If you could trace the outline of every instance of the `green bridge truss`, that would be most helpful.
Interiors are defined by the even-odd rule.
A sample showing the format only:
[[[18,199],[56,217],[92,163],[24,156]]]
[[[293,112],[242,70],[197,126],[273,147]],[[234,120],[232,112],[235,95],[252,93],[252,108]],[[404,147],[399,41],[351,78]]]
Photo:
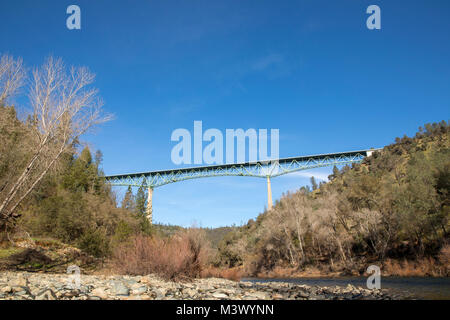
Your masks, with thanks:
[[[264,178],[270,178],[302,170],[329,166],[359,163],[367,156],[380,149],[371,149],[369,150],[363,150],[347,152],[324,154],[286,158],[275,160],[243,163],[206,166],[147,172],[105,176],[107,182],[114,186],[130,186],[139,187],[143,185],[150,188],[154,188],[173,183],[186,180],[210,177],[227,176],[240,176]]]

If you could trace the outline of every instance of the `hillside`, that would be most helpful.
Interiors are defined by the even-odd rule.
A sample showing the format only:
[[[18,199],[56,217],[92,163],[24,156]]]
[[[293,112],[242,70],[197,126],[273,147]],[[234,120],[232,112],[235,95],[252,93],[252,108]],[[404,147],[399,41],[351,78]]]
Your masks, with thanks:
[[[251,220],[244,226],[228,234],[220,244],[216,264],[231,267],[241,266],[249,275],[268,274],[281,269],[294,273],[314,268],[323,273],[336,272],[361,275],[370,263],[380,263],[388,273],[395,274],[407,273],[420,274],[446,275],[449,271],[449,256],[450,168],[449,125],[444,121],[435,124],[428,124],[413,137],[396,138],[394,143],[365,159],[363,163],[334,169],[329,182],[312,191],[304,187],[292,194],[285,194],[272,210],[259,215],[255,221]]]

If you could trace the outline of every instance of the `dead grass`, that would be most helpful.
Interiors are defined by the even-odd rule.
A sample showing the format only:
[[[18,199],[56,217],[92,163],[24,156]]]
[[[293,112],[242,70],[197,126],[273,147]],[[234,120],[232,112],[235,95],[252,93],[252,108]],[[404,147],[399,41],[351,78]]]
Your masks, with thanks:
[[[403,277],[418,276],[430,276],[437,277],[442,276],[444,277],[449,275],[449,269],[448,264],[446,265],[443,264],[430,257],[428,258],[423,258],[419,260],[412,261],[404,259],[405,260],[395,260],[387,259],[383,264],[382,270],[382,274],[386,276],[399,276]]]
[[[244,274],[242,268],[236,267],[238,268],[232,268],[226,269],[211,267],[207,267],[202,271],[201,276],[203,278],[208,278],[212,277],[217,278],[222,278],[235,281],[239,281],[242,278]]]
[[[40,247],[41,247],[49,249],[48,248],[58,249],[64,247],[64,244],[60,241],[56,239],[50,238],[32,238],[32,240],[36,243],[34,244]]]
[[[264,278],[275,278],[279,279],[288,278],[310,278],[333,277],[339,277],[341,274],[341,272],[335,271],[323,270],[317,267],[312,266],[306,268],[303,270],[299,270],[298,268],[286,267],[275,267],[274,269],[261,272],[257,273],[255,277]]]
[[[446,266],[447,270],[450,268],[450,244],[445,244],[441,249],[438,258],[442,265]]]

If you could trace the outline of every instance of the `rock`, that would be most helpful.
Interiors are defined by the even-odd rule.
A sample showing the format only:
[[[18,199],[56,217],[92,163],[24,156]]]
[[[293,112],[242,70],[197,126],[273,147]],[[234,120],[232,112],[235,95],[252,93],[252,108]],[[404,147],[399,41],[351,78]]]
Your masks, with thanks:
[[[128,297],[125,296],[121,297],[121,300],[142,300],[141,297],[141,296],[132,295]]]
[[[117,281],[113,283],[112,290],[115,295],[124,296],[128,296],[130,292],[129,288],[125,286],[122,282],[117,282]]]
[[[13,291],[14,295],[21,296],[19,295],[31,294],[29,288],[24,286],[13,286],[12,289],[12,293]]]
[[[228,299],[228,295],[227,295],[223,293],[218,292],[214,292],[213,294],[212,292],[212,297],[216,298],[217,299]]]
[[[25,276],[21,275],[14,281],[14,286],[28,287],[26,286],[28,286],[28,280]]]
[[[0,291],[1,293],[6,294],[10,293],[12,292],[12,288],[10,286],[6,286],[0,289]]]
[[[356,288],[350,284],[349,283],[345,289],[347,291],[354,291]]]
[[[137,283],[131,287],[132,291],[132,292],[134,295],[138,295],[143,294],[147,292],[148,288],[146,285],[142,285],[142,284]]]
[[[298,291],[300,292],[297,292],[296,296],[302,298],[308,298],[310,297],[310,293],[309,295],[308,293],[303,291]]]
[[[264,300],[268,299],[281,300],[301,300],[305,299],[312,300],[345,300],[368,299],[372,300],[401,299],[399,295],[392,296],[389,290],[370,290],[352,285],[327,287],[301,285],[282,282],[234,282],[229,280],[212,278],[204,279],[195,279],[190,282],[177,282],[165,281],[152,275],[136,277],[132,276],[125,276],[83,275],[80,289],[73,290],[67,286],[67,274],[30,273],[24,272],[11,272],[7,271],[0,273],[0,299],[17,300],[28,300],[32,299],[43,300],[103,300],[107,299],[116,300],[151,300],[156,299],[160,300],[185,299],[215,299]]]
[[[68,291],[64,291],[63,295],[65,296],[63,297],[69,298],[79,296],[81,292],[78,290],[70,290]]]
[[[357,294],[352,296],[352,300],[359,300],[363,298],[363,294],[359,293]]]
[[[255,293],[251,293],[246,296],[259,300],[264,300],[268,299],[268,298],[267,294],[266,294],[262,292],[253,292]]]
[[[153,291],[155,295],[157,300],[161,300],[165,297],[167,293],[165,289],[163,288],[159,289],[154,289]]]
[[[183,290],[183,294],[187,296],[192,298],[196,296],[197,295],[197,291],[193,289],[189,288]]]
[[[103,288],[95,288],[91,293],[91,297],[94,296],[98,297],[102,299],[106,299],[108,298],[108,294],[106,292]]]
[[[56,296],[52,290],[51,289],[47,289],[43,291],[35,297],[35,300],[56,300]]]

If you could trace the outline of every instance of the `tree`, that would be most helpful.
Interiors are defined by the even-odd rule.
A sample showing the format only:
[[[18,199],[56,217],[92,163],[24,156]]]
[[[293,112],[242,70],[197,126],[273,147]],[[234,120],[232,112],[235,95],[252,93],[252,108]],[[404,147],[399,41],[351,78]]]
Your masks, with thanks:
[[[145,219],[146,213],[146,193],[144,185],[140,186],[136,195],[136,212],[139,217],[144,217]]]
[[[127,192],[126,192],[124,197],[122,201],[122,208],[128,210],[132,212],[135,210],[136,206],[135,200],[134,199],[134,195],[133,195],[131,186],[128,186]]]
[[[314,177],[315,176],[311,176],[310,181],[312,186],[312,190],[316,190],[318,189],[318,185]]]
[[[95,154],[95,162],[98,168],[100,166],[103,160],[103,152],[102,154],[101,150],[97,150]]]
[[[78,191],[82,191],[86,192],[91,191],[100,192],[99,179],[99,175],[98,168],[96,163],[92,162],[92,156],[88,147],[85,147],[78,158],[72,160],[67,171],[62,177],[63,187],[74,192]]]
[[[3,55],[0,59],[0,105],[6,105],[7,99],[15,95],[22,86],[24,82],[26,76],[26,72],[21,58],[15,59],[11,56],[7,55]]]
[[[71,67],[68,71],[61,60],[49,57],[41,67],[33,70],[29,93],[29,98],[32,111],[27,124],[30,132],[29,149],[29,156],[26,160],[24,165],[16,168],[14,177],[0,191],[0,227],[15,220],[19,216],[15,211],[24,200],[32,192],[65,152],[69,151],[82,135],[94,126],[110,120],[112,116],[102,114],[102,103],[98,95],[98,90],[91,87],[95,77],[86,67]],[[4,63],[11,67],[1,69],[18,71],[1,71],[0,84],[2,102],[16,92],[19,85],[21,60],[20,59],[13,63]],[[10,61],[10,59],[2,57],[0,65],[4,64],[3,60]]]
[[[332,174],[328,176],[328,178],[330,181],[338,177],[340,172],[339,173],[339,169],[335,166],[337,165],[334,165],[333,168]]]

